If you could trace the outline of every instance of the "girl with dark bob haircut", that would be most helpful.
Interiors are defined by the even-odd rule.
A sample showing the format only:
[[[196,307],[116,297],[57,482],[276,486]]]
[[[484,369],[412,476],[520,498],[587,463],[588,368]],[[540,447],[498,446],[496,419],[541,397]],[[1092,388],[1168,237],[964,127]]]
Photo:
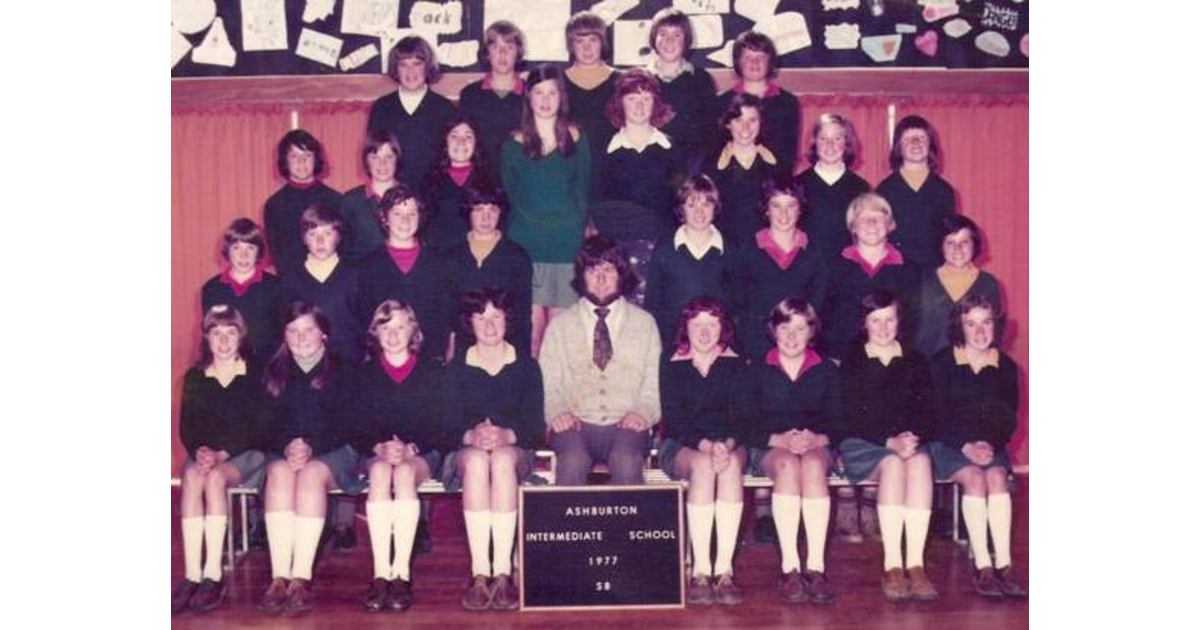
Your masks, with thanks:
[[[456,110],[451,101],[431,88],[440,78],[441,73],[434,50],[426,40],[417,35],[409,35],[398,41],[388,54],[388,74],[397,83],[397,89],[376,99],[369,112],[367,130],[384,130],[392,132],[400,142],[405,154],[399,179],[412,185],[419,185],[436,159],[440,139],[438,135]]]
[[[750,373],[743,360],[732,351],[733,328],[729,312],[719,300],[702,294],[688,301],[679,316],[673,355],[660,366],[660,385],[665,431],[664,441],[660,450],[660,465],[672,479],[688,481],[686,512],[694,562],[687,589],[687,604],[700,605],[710,604],[737,605],[743,600],[740,588],[734,583],[732,558],[736,549],[743,505],[743,474],[748,462],[747,446]],[[714,563],[710,549],[715,520],[717,547]]]
[[[305,130],[297,129],[284,134],[277,147],[277,168],[280,175],[286,180],[283,186],[268,198],[264,206],[264,223],[275,269],[282,274],[284,270],[301,264],[305,257],[302,235],[299,229],[300,215],[308,208],[316,204],[323,204],[336,208],[341,206],[342,194],[322,183],[321,178],[327,173],[327,163],[323,147],[319,141]]]
[[[891,601],[936,599],[939,595],[923,569],[923,557],[930,519],[933,493],[933,471],[927,443],[933,438],[928,405],[930,387],[928,362],[909,344],[902,345],[899,338],[903,315],[898,297],[890,292],[879,288],[864,295],[858,305],[859,342],[843,354],[841,367],[845,438],[840,443],[847,478],[855,484],[868,479],[879,483],[877,510],[884,550],[884,573],[881,584],[885,598]],[[901,538],[907,539],[906,553],[902,553]]]
[[[357,261],[383,242],[383,233],[377,216],[380,199],[387,190],[400,183],[398,177],[403,160],[399,141],[391,131],[376,128],[367,133],[361,153],[361,165],[366,178],[365,183],[346,192],[341,208],[348,227],[348,238],[342,248],[351,261]]]
[[[613,264],[619,276],[618,295],[627,296],[635,291],[640,281],[619,245],[610,238],[603,235],[598,235],[588,238],[578,252],[574,264],[574,278],[571,285],[579,295],[583,295],[587,292],[584,276],[585,270],[607,263]]]
[[[328,491],[339,489],[352,494],[362,488],[356,474],[358,455],[348,443],[347,421],[343,414],[351,388],[335,352],[325,346],[330,333],[330,321],[319,308],[301,301],[291,304],[284,321],[284,341],[266,368],[265,384],[271,410],[266,442],[269,459],[264,497],[265,520],[270,553],[272,580],[259,606],[265,612],[299,612],[311,609],[315,602],[312,580],[313,563],[325,524]]]
[[[956,194],[952,186],[939,175],[943,162],[943,157],[937,133],[929,122],[920,116],[910,115],[900,120],[894,131],[889,161],[893,172],[879,183],[876,191],[891,203],[897,227],[893,240],[897,248],[922,271],[937,267],[941,263],[939,232],[942,219],[957,212]]]
[[[1019,373],[1015,363],[997,348],[999,306],[979,294],[970,294],[957,303],[951,312],[949,338],[952,345],[938,352],[931,361],[932,391],[931,417],[935,419],[934,433],[937,441],[931,445],[935,479],[955,481],[963,490],[962,511],[975,563],[974,588],[980,596],[1022,598],[1028,595],[1013,564],[1011,554],[1012,503],[1007,482],[1012,469],[1006,447],[1017,427],[1016,417],[1019,401]],[[990,531],[994,556],[989,552],[988,537]]]
[[[978,294],[987,299],[990,304],[999,306],[1002,302],[1000,284],[994,276],[976,265],[983,248],[980,227],[964,215],[952,214],[942,220],[939,232],[943,265],[924,272],[914,298],[915,336],[913,340],[922,353],[931,356],[951,344],[949,335],[955,326],[947,327],[947,323],[956,304],[969,295]],[[1004,313],[997,313],[995,325],[998,339],[1003,339],[1006,323]]]
[[[760,205],[761,183],[768,176],[781,172],[776,154],[764,144],[766,129],[762,126],[763,104],[761,99],[751,93],[733,94],[718,120],[724,137],[719,149],[704,161],[701,171],[713,180],[719,191],[725,209],[716,225],[734,247],[753,241],[755,233],[761,228]]]
[[[657,79],[649,72],[640,68],[633,68],[621,74],[616,82],[613,93],[605,107],[605,114],[614,127],[619,129],[626,124],[626,112],[622,102],[625,96],[642,92],[649,94],[653,99],[653,107],[649,118],[650,125],[656,128],[662,127],[674,117],[674,112],[670,105],[665,101]]]
[[[201,324],[201,358],[184,376],[180,415],[180,440],[189,454],[180,471],[181,487],[180,506],[185,576],[172,592],[172,614],[184,611],[206,612],[221,606],[226,590],[222,572],[222,553],[228,522],[227,488],[241,485],[258,486],[265,457],[256,447],[262,439],[267,417],[256,366],[250,364],[245,323],[236,309],[220,303],[207,310]],[[207,546],[203,567],[201,552]]]
[[[447,367],[443,389],[444,425],[455,448],[443,467],[442,478],[448,488],[463,490],[463,513],[471,560],[471,578],[461,600],[466,610],[516,610],[520,600],[511,562],[516,533],[518,486],[531,480],[534,450],[541,444],[545,428],[543,390],[540,367],[527,353],[520,353],[507,339],[514,302],[508,292],[496,287],[482,287],[463,294],[459,311],[468,348]],[[494,552],[489,561],[489,542]]]
[[[833,462],[832,448],[839,442],[842,410],[841,388],[836,366],[813,349],[822,324],[811,302],[794,296],[785,298],[774,306],[766,320],[774,345],[761,362],[754,365],[754,383],[750,398],[758,404],[752,418],[757,418],[751,455],[754,470],[772,478],[771,512],[781,551],[782,568],[778,594],[784,603],[828,604],[837,597],[825,571],[825,544],[831,508],[827,475]],[[808,553],[805,569],[802,573],[797,541],[801,516],[804,524]]]
[[[222,235],[221,254],[226,263],[222,271],[205,282],[201,290],[201,304],[202,314],[218,304],[225,304],[237,310],[245,321],[244,341],[248,344],[245,357],[264,356],[275,348],[279,341],[278,316],[281,298],[279,277],[264,270],[267,247],[263,231],[254,221],[243,217],[232,221]]]

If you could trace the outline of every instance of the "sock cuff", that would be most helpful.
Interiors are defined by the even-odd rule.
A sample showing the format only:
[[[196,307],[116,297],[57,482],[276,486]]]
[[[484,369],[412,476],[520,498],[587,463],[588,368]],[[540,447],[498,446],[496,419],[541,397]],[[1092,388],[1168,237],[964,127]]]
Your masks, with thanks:
[[[983,497],[967,496],[962,496],[962,502],[964,507],[971,504],[976,504],[980,506],[986,505],[987,498]]]

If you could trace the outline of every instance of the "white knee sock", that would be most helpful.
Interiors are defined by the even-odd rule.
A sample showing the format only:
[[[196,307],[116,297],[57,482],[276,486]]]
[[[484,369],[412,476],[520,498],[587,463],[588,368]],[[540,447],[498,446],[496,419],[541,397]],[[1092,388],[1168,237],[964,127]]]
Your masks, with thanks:
[[[969,542],[973,551],[976,569],[991,567],[991,559],[988,552],[987,539],[987,500],[983,497],[963,496],[962,501],[962,515],[967,529]]]
[[[512,559],[517,521],[517,511],[509,512],[492,512],[491,525],[494,551],[493,570],[493,575],[512,575]]]
[[[884,571],[903,567],[901,543],[903,530],[905,524],[904,517],[905,507],[898,505],[890,505],[878,504],[877,508],[884,553]]]
[[[995,567],[1004,568],[1012,564],[1010,548],[1012,512],[1012,507],[1010,494],[1006,493],[990,494],[987,499],[987,518],[995,551]]]
[[[204,536],[204,516],[181,518],[181,526],[183,542],[185,569],[185,579],[194,582],[200,582],[202,578],[201,559]]]
[[[415,499],[396,499],[393,503],[394,515],[395,556],[392,566],[392,574],[396,577],[407,581],[411,579],[410,572],[410,564],[417,526],[420,514],[420,501]]]
[[[803,498],[801,504],[808,549],[806,566],[809,571],[824,572],[825,568],[824,556],[825,552],[825,544],[829,520],[831,504],[829,496],[818,498]]]
[[[714,568],[714,575],[721,575],[733,572],[732,559],[737,546],[743,507],[743,502],[729,502],[717,500],[715,504],[715,516],[717,540],[717,550]]]
[[[366,515],[373,560],[374,578],[392,579],[390,556],[393,528],[394,513],[391,500],[366,501]]]
[[[296,516],[295,521],[295,546],[292,575],[293,578],[311,580],[313,564],[326,518],[301,516]]]
[[[293,511],[280,511],[278,512],[265,512],[264,519],[267,532],[269,552],[272,570],[272,578],[292,579],[292,561],[294,548],[295,530],[295,516]]]
[[[908,507],[904,509],[904,519],[906,551],[905,568],[924,567],[923,556],[931,515],[930,509]]]
[[[228,521],[228,515],[206,515],[204,522],[205,554],[206,554],[203,573],[203,577],[219,582],[222,578],[222,557]]]
[[[491,529],[492,515],[491,510],[473,511],[463,510],[471,562],[471,576],[479,575],[490,576],[489,545],[492,535]]]
[[[772,493],[771,501],[772,513],[782,557],[781,572],[787,573],[800,570],[800,561],[797,546],[797,539],[800,522],[800,510],[801,500],[798,495],[782,495],[778,493]]]
[[[714,504],[695,504],[688,502],[686,506],[686,514],[693,557],[692,576],[712,576],[711,544],[714,521]]]

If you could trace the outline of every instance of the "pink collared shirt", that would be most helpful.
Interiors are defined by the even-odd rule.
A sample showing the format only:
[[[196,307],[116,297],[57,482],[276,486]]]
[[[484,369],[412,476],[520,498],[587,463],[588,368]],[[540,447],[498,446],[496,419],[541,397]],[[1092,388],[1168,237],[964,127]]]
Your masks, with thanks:
[[[905,262],[902,253],[888,242],[885,246],[886,254],[877,265],[873,265],[868,261],[862,257],[856,246],[852,245],[846,247],[842,252],[842,257],[858,263],[865,273],[872,278],[886,265],[901,265]]]
[[[790,251],[784,251],[770,236],[770,228],[763,228],[756,233],[756,245],[767,253],[777,264],[782,269],[788,269],[799,254],[808,244],[808,236],[801,230],[796,228],[796,246]]]
[[[219,281],[230,286],[236,296],[241,296],[253,285],[263,280],[263,274],[261,266],[256,265],[254,273],[243,283],[237,282],[232,276],[230,267],[227,267],[221,272]]]
[[[797,381],[807,371],[819,364],[823,361],[822,357],[814,350],[810,348],[806,348],[804,358],[797,374]],[[767,353],[764,360],[765,363],[783,370],[778,348],[772,348]]]

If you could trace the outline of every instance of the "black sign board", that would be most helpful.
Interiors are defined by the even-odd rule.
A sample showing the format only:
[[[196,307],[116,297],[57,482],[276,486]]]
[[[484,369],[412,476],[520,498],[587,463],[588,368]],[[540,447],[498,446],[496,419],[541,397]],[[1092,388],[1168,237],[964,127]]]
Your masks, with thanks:
[[[647,486],[595,486],[521,487],[520,492],[520,588],[522,609],[683,608],[683,488],[678,483]]]

